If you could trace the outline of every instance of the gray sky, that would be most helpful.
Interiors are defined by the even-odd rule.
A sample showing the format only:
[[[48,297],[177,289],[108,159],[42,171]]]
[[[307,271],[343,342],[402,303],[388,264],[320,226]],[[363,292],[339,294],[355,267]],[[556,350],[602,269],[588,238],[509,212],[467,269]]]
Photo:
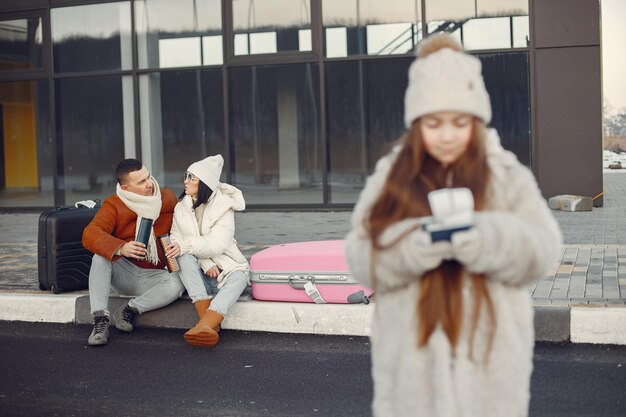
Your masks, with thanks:
[[[624,46],[624,40],[626,40],[626,0],[602,0],[601,4],[602,10],[602,45],[603,67],[603,82],[604,100],[609,103],[614,111],[621,109],[626,111],[626,49]]]

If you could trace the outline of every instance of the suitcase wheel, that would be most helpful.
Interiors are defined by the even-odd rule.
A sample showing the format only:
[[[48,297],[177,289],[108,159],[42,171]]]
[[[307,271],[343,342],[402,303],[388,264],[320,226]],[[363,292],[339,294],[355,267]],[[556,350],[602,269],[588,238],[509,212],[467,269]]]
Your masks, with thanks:
[[[52,285],[51,287],[51,291],[55,294],[60,294],[62,292],[56,285]]]
[[[347,298],[347,302],[351,304],[357,304],[361,303],[365,304],[369,304],[370,300],[365,294],[362,290],[348,296]]]

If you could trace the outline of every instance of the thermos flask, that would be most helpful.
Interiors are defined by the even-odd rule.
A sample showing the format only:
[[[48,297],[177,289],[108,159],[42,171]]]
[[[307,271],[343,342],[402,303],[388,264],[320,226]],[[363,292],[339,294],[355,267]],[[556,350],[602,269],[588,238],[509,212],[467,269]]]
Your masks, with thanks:
[[[174,272],[178,272],[180,269],[177,260],[174,258],[166,258],[167,268],[170,273]],[[159,242],[164,253],[165,253],[170,243],[170,238],[168,233],[166,233],[161,235],[157,238]]]
[[[142,217],[137,234],[136,241],[143,243],[147,247],[151,232],[153,223],[153,219]]]

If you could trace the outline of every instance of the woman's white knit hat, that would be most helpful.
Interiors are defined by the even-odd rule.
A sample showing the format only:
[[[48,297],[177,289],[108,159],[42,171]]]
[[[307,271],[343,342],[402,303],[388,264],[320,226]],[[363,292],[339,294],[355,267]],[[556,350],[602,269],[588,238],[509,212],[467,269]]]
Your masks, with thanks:
[[[218,154],[219,155],[210,156],[200,161],[194,162],[188,167],[187,171],[191,173],[197,177],[213,191],[216,191],[221,174],[224,161],[222,156]]]
[[[449,35],[440,34],[431,36],[420,43],[417,53],[418,57],[410,66],[408,74],[409,81],[405,96],[405,126],[409,129],[415,120],[425,115],[441,111],[454,111],[470,114],[478,117],[488,124],[491,119],[491,108],[489,96],[485,87],[481,69],[481,63],[479,59],[466,53],[457,41]]]

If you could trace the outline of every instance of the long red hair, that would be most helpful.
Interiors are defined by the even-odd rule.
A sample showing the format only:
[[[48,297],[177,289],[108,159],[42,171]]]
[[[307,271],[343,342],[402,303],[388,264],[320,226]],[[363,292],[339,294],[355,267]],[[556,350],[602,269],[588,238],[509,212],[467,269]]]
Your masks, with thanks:
[[[487,203],[490,174],[484,147],[485,131],[484,123],[474,117],[470,143],[461,157],[447,168],[443,167],[426,152],[421,134],[420,119],[416,120],[409,131],[402,140],[402,147],[385,183],[384,187],[365,221],[365,226],[371,237],[374,257],[376,252],[388,249],[408,233],[386,246],[380,244],[379,239],[384,230],[392,224],[407,218],[428,216],[432,214],[426,197],[430,191],[447,187],[466,187],[470,189],[474,197],[476,212],[484,209]],[[440,324],[454,350],[459,340],[463,319],[463,277],[465,273],[464,267],[457,261],[449,260],[420,277],[420,292],[418,297],[416,310],[418,322],[418,347],[425,346],[437,325]],[[473,313],[471,318],[470,341],[470,356],[472,356],[473,341],[478,324],[482,302],[486,304],[487,312],[491,322],[491,335],[485,355],[485,360],[490,350],[496,323],[493,303],[486,282],[485,276],[481,274],[470,274],[473,290]]]

